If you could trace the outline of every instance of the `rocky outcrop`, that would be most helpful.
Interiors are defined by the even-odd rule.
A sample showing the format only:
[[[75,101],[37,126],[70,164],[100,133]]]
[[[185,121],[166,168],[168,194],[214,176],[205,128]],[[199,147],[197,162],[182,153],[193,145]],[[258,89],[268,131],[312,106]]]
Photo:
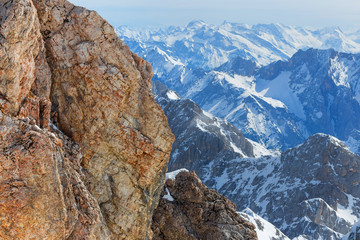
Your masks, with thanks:
[[[253,240],[257,239],[254,225],[247,221],[236,212],[236,205],[215,191],[206,187],[200,180],[194,172],[181,171],[177,174],[175,179],[169,178],[166,182],[159,205],[154,214],[152,228],[154,232],[154,239],[164,240],[177,239],[209,239],[222,239]]]
[[[117,36],[111,26],[96,13],[79,7],[75,7],[65,1],[35,1],[38,12],[50,64],[52,68],[52,88],[51,99],[53,103],[54,119],[62,131],[79,143],[83,150],[82,164],[88,170],[92,192],[99,203],[110,228],[118,238],[137,238],[142,239],[148,237],[152,211],[157,202],[156,196],[161,188],[162,177],[166,171],[166,165],[173,139],[161,109],[154,101],[150,93],[151,67],[148,63],[130,52]]]
[[[1,83],[0,90],[0,105],[2,112],[12,116],[20,116],[25,117],[30,116],[40,125],[47,128],[50,111],[49,103],[50,85],[50,70],[45,58],[45,52],[43,40],[39,30],[40,26],[33,3],[29,0],[21,0],[19,1],[3,1],[0,12],[0,79]]]
[[[155,102],[150,92],[152,72],[150,64],[131,52],[117,36],[112,27],[95,12],[76,6],[64,0],[2,1],[0,13],[0,104],[3,120],[0,125],[1,133],[1,152],[7,160],[1,163],[1,174],[5,174],[1,181],[1,203],[5,202],[1,225],[1,233],[5,239],[15,236],[25,239],[33,238],[40,239],[46,236],[51,239],[151,239],[151,218],[162,188],[173,137],[168,127],[166,118],[161,109]],[[77,148],[76,161],[71,160],[73,148],[65,149],[69,140]],[[50,129],[50,117],[55,126]],[[12,169],[22,174],[12,174]],[[22,119],[27,119],[28,123],[22,123]],[[57,137],[48,130],[55,131]],[[20,150],[13,153],[12,148]],[[39,226],[38,232],[34,226]],[[53,199],[53,206],[49,205]]]

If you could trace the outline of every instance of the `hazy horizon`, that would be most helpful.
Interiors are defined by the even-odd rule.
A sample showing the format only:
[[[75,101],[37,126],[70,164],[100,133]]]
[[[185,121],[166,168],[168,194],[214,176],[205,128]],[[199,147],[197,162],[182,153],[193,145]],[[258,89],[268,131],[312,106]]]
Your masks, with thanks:
[[[141,0],[125,1],[106,0],[102,1],[88,0],[70,0],[74,4],[95,10],[114,26],[118,26],[125,25],[133,27],[137,27],[156,26],[163,27],[171,25],[183,26],[195,19],[202,20],[211,24],[220,24],[225,21],[250,24],[251,25],[261,23],[277,23],[305,27],[314,27],[319,28],[337,26],[343,29],[354,28],[360,28],[360,1],[348,0],[339,1],[333,0],[320,0],[316,1],[304,0],[295,0],[291,2],[282,0],[275,0],[271,1],[263,0],[255,0],[246,3],[244,0],[224,0],[221,2],[210,0],[211,1],[199,0],[195,1],[191,0],[176,1],[166,0],[159,0],[149,1]]]

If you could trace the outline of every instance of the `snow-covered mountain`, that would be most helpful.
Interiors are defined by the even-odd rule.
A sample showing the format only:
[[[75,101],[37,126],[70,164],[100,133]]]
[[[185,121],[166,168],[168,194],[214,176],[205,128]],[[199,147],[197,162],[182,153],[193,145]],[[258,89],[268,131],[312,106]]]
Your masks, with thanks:
[[[174,169],[184,166],[190,170],[195,170],[204,183],[209,187],[215,189],[238,205],[238,209],[250,208],[258,215],[275,225],[278,229],[291,238],[304,239],[341,239],[343,235],[349,232],[353,224],[360,220],[360,188],[358,184],[360,180],[360,157],[349,150],[342,142],[335,138],[324,134],[317,134],[310,137],[302,144],[283,153],[268,151],[252,141],[245,138],[234,126],[207,113],[191,100],[187,99],[182,99],[173,91],[168,89],[160,83],[155,83],[153,88],[157,100],[163,108],[168,118],[170,126],[176,137],[170,162],[169,169]],[[271,232],[276,232],[273,227]]]
[[[241,130],[246,137],[262,144],[266,147],[286,149],[301,143],[310,135],[320,132],[327,133],[347,142],[353,151],[360,153],[359,134],[360,124],[358,120],[360,112],[359,101],[360,55],[340,53],[333,50],[316,50],[312,49],[296,51],[298,49],[311,47],[326,48],[331,47],[346,52],[360,52],[359,44],[352,40],[338,28],[330,28],[315,30],[285,26],[277,24],[248,26],[243,24],[224,23],[218,27],[196,20],[185,27],[171,27],[164,30],[135,32],[125,27],[119,28],[119,34],[132,49],[152,63],[154,70],[154,80],[159,80],[179,93],[182,97],[191,99],[211,114],[227,120]],[[281,61],[261,66],[281,58]]]
[[[256,76],[256,91],[265,95],[263,96],[282,101],[287,108],[289,112],[299,118],[304,130],[299,129],[303,136],[307,137],[307,133],[311,135],[320,132],[332,135],[342,140],[346,140],[357,132],[360,127],[359,119],[360,115],[360,55],[340,53],[333,50],[310,50],[297,52],[292,58],[285,62],[279,62],[271,64],[259,70]]]
[[[279,24],[265,24],[251,25],[225,22],[220,25],[214,25],[208,24],[202,21],[193,21],[184,27],[178,27],[172,26],[166,29],[146,30],[137,30],[122,26],[118,28],[118,33],[121,39],[123,39],[130,48],[142,56],[147,57],[151,55],[165,56],[170,59],[174,60],[173,65],[181,64],[193,68],[215,68],[235,57],[241,57],[248,60],[251,60],[262,66],[278,60],[286,60],[300,49],[315,48],[319,48],[324,49],[333,48],[338,51],[345,52],[356,53],[360,52],[360,45],[344,34],[341,29],[335,27],[322,29],[315,29],[287,26]],[[155,64],[155,69],[162,63]]]
[[[181,168],[185,168],[193,170],[197,169],[196,173],[202,175],[202,166],[209,164],[218,159],[228,159],[248,157],[254,157],[272,153],[259,144],[255,143],[245,138],[241,132],[234,126],[226,121],[220,119],[204,111],[195,103],[189,99],[183,99],[175,92],[169,89],[160,82],[153,82],[153,91],[156,101],[160,104],[167,116],[172,132],[177,136],[173,146],[169,164],[169,172]]]
[[[181,95],[194,101],[205,110],[218,117],[225,119],[240,129],[245,136],[270,148],[280,148],[284,149],[300,144],[310,135],[320,132],[332,135],[347,142],[355,152],[359,152],[360,106],[360,54],[352,54],[340,53],[333,50],[321,50],[309,49],[305,51],[299,50],[293,57],[286,61],[279,61],[258,69],[252,61],[236,58],[214,70],[204,71],[198,69],[192,70],[184,77],[183,81],[175,81],[171,78],[163,80],[166,85],[175,90]]]
[[[358,29],[350,29],[352,30],[347,30],[345,33],[345,35],[355,42],[358,43],[360,43],[360,30]]]
[[[208,187],[214,188],[237,204],[239,210],[249,208],[256,214],[271,223],[288,237],[294,239],[340,239],[351,230],[352,225],[360,219],[360,157],[352,152],[360,153],[360,62],[359,45],[353,36],[345,34],[338,28],[314,30],[276,25],[257,25],[253,26],[225,23],[220,26],[213,26],[196,20],[184,28],[174,27],[163,30],[137,32],[121,27],[119,34],[133,50],[152,63],[154,70],[153,90],[159,103],[168,117],[169,124],[176,137],[168,169],[173,170],[184,167],[195,171]],[[270,151],[265,148],[291,149],[284,152]],[[310,47],[323,48],[331,47],[346,53],[333,50],[318,50]],[[347,147],[339,139],[346,141]]]
[[[356,136],[360,126],[359,118],[360,114],[359,96],[360,90],[360,55],[340,53],[333,50],[318,50],[310,49],[306,51],[301,50],[286,62],[280,61],[261,68],[252,77],[229,73],[229,71],[213,71],[207,74],[206,78],[196,80],[201,83],[201,87],[196,85],[196,90],[190,87],[186,96],[194,100],[205,110],[232,123],[241,129],[245,136],[257,141],[262,142],[269,147],[281,147],[285,149],[300,143],[310,135],[320,132],[336,136],[342,140],[347,140]]]

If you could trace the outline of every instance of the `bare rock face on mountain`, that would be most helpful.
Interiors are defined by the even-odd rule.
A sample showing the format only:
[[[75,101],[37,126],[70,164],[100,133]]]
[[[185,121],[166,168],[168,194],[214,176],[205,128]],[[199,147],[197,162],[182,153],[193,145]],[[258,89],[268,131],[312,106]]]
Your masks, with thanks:
[[[236,203],[240,210],[248,207],[274,225],[290,238],[302,237],[306,239],[341,239],[344,234],[348,233],[354,223],[360,219],[359,171],[360,157],[352,152],[339,140],[331,136],[323,134],[317,134],[308,138],[306,142],[283,153],[279,156],[265,156],[258,158],[228,159],[213,163],[210,175],[203,175],[203,182],[212,187]]]
[[[168,179],[166,182],[159,205],[154,214],[152,228],[154,232],[154,239],[164,240],[171,239],[207,239],[209,240],[214,239],[253,240],[257,239],[254,225],[243,218],[236,212],[236,206],[229,200],[215,191],[206,187],[197,176],[194,172],[181,171],[176,177],[176,179]],[[165,193],[168,196],[164,197]]]
[[[3,112],[13,116],[18,115],[25,116],[32,116],[38,124],[48,128],[47,114],[50,114],[48,101],[50,92],[50,70],[45,60],[45,51],[42,37],[39,30],[40,26],[34,6],[30,0],[22,0],[18,1],[2,1],[0,11],[0,79],[1,83],[0,88],[0,106]]]
[[[1,181],[0,190],[0,239],[7,239],[107,239],[111,235],[103,221],[100,209],[96,201],[85,186],[86,178],[80,166],[80,154],[78,145],[74,143],[60,133],[56,135],[33,124],[29,123],[29,119],[18,120],[0,113],[1,118],[0,133],[1,138],[0,145],[0,177]]]
[[[155,102],[150,92],[152,72],[151,65],[131,52],[117,36],[112,27],[95,12],[74,5],[64,0],[0,1],[0,103],[2,118],[0,125],[1,140],[0,147],[3,160],[0,165],[1,183],[0,201],[3,208],[0,224],[0,235],[4,239],[41,239],[45,236],[50,239],[151,239],[151,218],[162,188],[173,137],[168,127],[166,118],[161,109]],[[65,149],[70,140],[77,149],[76,162],[66,156],[72,156],[73,145]],[[50,115],[52,121],[57,127],[50,128]],[[63,137],[51,134],[55,131]],[[22,123],[22,119],[26,119],[27,123]]]
[[[83,148],[83,165],[89,172],[91,191],[99,203],[109,227],[117,238],[148,238],[152,210],[155,206],[163,175],[166,171],[166,165],[173,138],[167,126],[166,118],[150,93],[151,66],[146,62],[131,52],[117,36],[111,26],[96,13],[80,7],[75,7],[67,1],[34,1],[38,12],[50,64],[52,68],[52,88],[51,99],[53,103],[54,119],[62,130]]]

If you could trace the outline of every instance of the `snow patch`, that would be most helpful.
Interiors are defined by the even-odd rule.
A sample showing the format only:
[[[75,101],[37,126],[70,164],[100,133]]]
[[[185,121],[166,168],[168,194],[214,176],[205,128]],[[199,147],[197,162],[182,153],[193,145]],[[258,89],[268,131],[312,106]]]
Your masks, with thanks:
[[[171,100],[177,100],[181,99],[174,91],[170,90],[167,92],[167,97]]]
[[[255,214],[251,209],[247,208],[241,212],[238,212],[238,214],[246,219],[255,225],[255,229],[259,240],[272,240],[276,239],[281,240],[291,240],[286,236],[277,228],[272,224],[267,221],[256,214]]]
[[[240,150],[242,149],[240,149],[232,142],[230,142],[230,144],[232,148],[234,151],[235,152],[241,154],[241,156],[243,156],[243,152]]]
[[[278,156],[282,153],[280,151],[275,149],[273,150],[268,149],[264,146],[259,143],[256,142],[249,139],[246,139],[252,144],[253,148],[253,152],[255,157],[258,158],[264,156]]]
[[[302,104],[299,99],[295,92],[290,88],[290,80],[291,72],[283,72],[273,80],[257,79],[256,90],[264,95],[264,96],[275,99],[282,102],[286,105],[290,112],[294,113],[295,115],[304,120],[306,119],[305,112],[304,112]]]
[[[356,222],[358,223],[354,224],[350,232],[343,237],[342,240],[351,240],[349,239],[350,235],[353,235],[354,238],[351,239],[357,239],[357,234],[360,234],[360,222]]]
[[[188,172],[190,171],[184,168],[183,168],[170,172],[166,173],[166,181],[167,179],[171,179],[175,180],[176,176],[181,172],[186,171],[184,172]]]
[[[163,196],[164,199],[168,199],[167,200],[172,202],[173,200],[174,202],[174,199],[171,195],[167,187],[166,190],[167,194]]]
[[[353,211],[354,203],[354,198],[352,195],[348,194],[345,193],[348,199],[349,205],[348,203],[348,207],[343,206],[340,204],[337,205],[337,211],[336,211],[338,216],[344,219],[348,222],[352,224],[353,224],[359,220],[357,216],[355,216]]]
[[[360,141],[353,138],[354,137],[349,137],[345,143],[348,148],[351,152],[359,154],[360,146]]]
[[[332,78],[336,86],[344,86],[349,88],[350,86],[349,82],[348,81],[348,76],[347,74],[348,68],[344,66],[344,63],[339,61],[339,60],[338,56],[334,57],[336,58],[330,59],[330,64],[329,74]]]

